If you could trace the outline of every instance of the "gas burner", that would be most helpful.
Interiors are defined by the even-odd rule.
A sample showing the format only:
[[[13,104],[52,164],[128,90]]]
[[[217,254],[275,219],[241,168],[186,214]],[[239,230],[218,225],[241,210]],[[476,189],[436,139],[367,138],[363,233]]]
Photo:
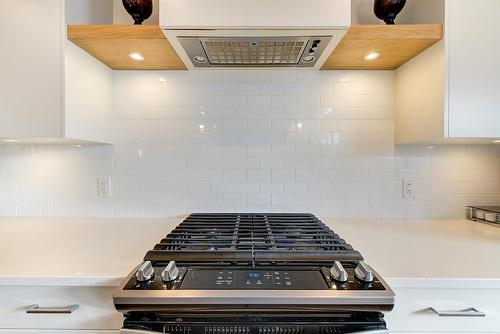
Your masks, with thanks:
[[[308,253],[314,252],[315,255],[313,259],[316,263],[331,262],[338,258],[356,260],[362,260],[361,255],[313,215],[305,214],[192,214],[169,234],[146,255],[146,259],[157,262],[168,261],[173,259],[187,263],[192,263],[229,261],[231,263],[253,263],[257,265],[261,262],[268,263],[271,258],[275,261],[285,261],[286,263],[303,262]]]

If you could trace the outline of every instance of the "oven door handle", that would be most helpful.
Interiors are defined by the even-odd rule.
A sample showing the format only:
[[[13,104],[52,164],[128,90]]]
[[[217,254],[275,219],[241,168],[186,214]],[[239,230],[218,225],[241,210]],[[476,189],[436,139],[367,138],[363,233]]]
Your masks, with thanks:
[[[160,333],[158,332],[148,331],[144,330],[130,329],[121,329],[120,332],[120,334],[149,334]],[[368,331],[367,331],[352,333],[353,334],[389,334],[389,331],[387,330],[370,330]]]

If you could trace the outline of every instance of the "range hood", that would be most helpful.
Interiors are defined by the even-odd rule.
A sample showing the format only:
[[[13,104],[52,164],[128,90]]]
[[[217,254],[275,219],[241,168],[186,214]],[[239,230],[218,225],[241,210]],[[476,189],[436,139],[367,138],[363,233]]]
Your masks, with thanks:
[[[344,35],[351,22],[351,0],[178,0],[159,0],[160,27],[182,60],[189,69],[200,68],[257,68],[302,67],[319,69]]]

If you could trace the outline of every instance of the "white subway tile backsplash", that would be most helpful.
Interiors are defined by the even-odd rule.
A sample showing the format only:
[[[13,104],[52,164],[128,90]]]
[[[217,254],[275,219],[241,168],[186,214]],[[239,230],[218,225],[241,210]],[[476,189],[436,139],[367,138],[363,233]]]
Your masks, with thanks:
[[[293,194],[278,193],[274,193],[273,195],[272,193],[272,205],[275,206],[286,206],[293,207],[295,203],[295,195]]]
[[[279,95],[276,95],[272,96],[272,107],[276,108],[277,107],[293,107],[297,106],[297,96],[293,95],[283,95],[285,96]]]
[[[237,158],[235,159],[236,167],[239,168],[247,169],[254,168],[259,168],[260,161],[259,158],[243,157],[245,158]]]
[[[290,83],[297,82],[297,71],[284,70],[282,71],[273,71],[272,74],[272,82],[285,83]]]
[[[222,194],[220,193],[209,193],[211,192],[206,193],[200,192],[199,195],[198,199],[200,207],[209,207],[207,208],[216,207],[220,207],[222,204]]]
[[[295,179],[295,170],[293,169],[273,169],[272,172],[272,180],[275,181],[294,181]]]
[[[272,181],[274,182],[261,182],[259,187],[259,191],[262,193],[280,193],[284,191],[284,186],[282,182],[276,182]]]
[[[260,184],[259,182],[251,181],[244,181],[240,182],[236,182],[236,192],[243,193],[258,193]]]
[[[242,207],[246,205],[246,195],[243,193],[224,193],[223,196],[223,205],[226,206],[240,206]]]
[[[251,107],[271,107],[272,103],[272,99],[271,96],[249,96],[248,99],[248,106]]]
[[[271,169],[247,169],[247,180],[252,181],[271,181],[272,177]]]
[[[247,196],[247,205],[252,206],[270,206],[271,204],[271,195],[269,194],[252,194],[250,192]]]
[[[223,212],[248,211],[308,211],[320,216],[333,216],[341,218],[399,218],[462,217],[467,204],[497,204],[500,200],[500,145],[438,145],[431,150],[424,145],[394,146],[394,73],[390,71],[362,71],[262,70],[232,71],[153,71],[115,72],[115,144],[83,147],[24,145],[0,145],[0,216],[171,216],[194,211]],[[95,183],[97,176],[112,176],[112,198],[97,198]],[[413,178],[417,183],[417,193],[414,199],[402,198],[402,178]],[[165,82],[158,82],[158,77],[165,78]]]
[[[236,191],[236,187],[235,182],[231,182],[226,181],[222,182],[212,182],[211,185],[211,191],[217,193],[232,193]]]
[[[248,71],[247,76],[247,80],[248,82],[259,83],[266,83],[271,82],[271,80],[272,76],[270,71],[262,70],[251,70],[253,71]]]
[[[285,116],[284,109],[282,108],[261,108],[260,111],[260,117],[261,119],[270,120],[280,120],[284,119],[284,114]]]
[[[215,169],[199,169],[198,172],[198,176],[199,180],[204,181],[221,181],[223,178],[223,169],[219,168]]]
[[[224,169],[223,172],[223,180],[228,181],[244,181],[246,178],[246,173],[245,169]]]
[[[295,155],[296,146],[292,145],[272,145],[271,148],[273,157],[274,156],[291,156]]]
[[[260,91],[261,95],[266,95],[270,97],[274,96],[275,95],[284,95],[285,91],[284,88],[285,86],[281,83],[262,83],[260,86]]]
[[[257,156],[255,157],[267,156],[271,156],[271,147],[267,145],[247,145],[247,155],[250,157]]]

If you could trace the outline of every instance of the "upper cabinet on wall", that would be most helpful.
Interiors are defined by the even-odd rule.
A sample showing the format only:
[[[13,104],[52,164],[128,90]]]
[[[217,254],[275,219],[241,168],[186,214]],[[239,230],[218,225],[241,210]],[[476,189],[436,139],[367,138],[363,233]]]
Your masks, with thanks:
[[[66,26],[67,20],[85,23],[90,21],[89,13],[99,13],[97,23],[106,23],[102,13],[108,12],[112,22],[112,8],[106,1],[80,0],[24,0],[20,1],[3,1],[0,13],[0,138],[8,138],[26,142],[76,142],[80,141],[99,142],[111,142],[112,91],[113,79],[111,70],[68,41],[66,37]]]
[[[440,42],[397,70],[396,143],[432,143],[489,142],[500,137],[500,45],[500,22],[497,17],[500,12],[500,1],[482,0],[445,0],[445,39]]]

